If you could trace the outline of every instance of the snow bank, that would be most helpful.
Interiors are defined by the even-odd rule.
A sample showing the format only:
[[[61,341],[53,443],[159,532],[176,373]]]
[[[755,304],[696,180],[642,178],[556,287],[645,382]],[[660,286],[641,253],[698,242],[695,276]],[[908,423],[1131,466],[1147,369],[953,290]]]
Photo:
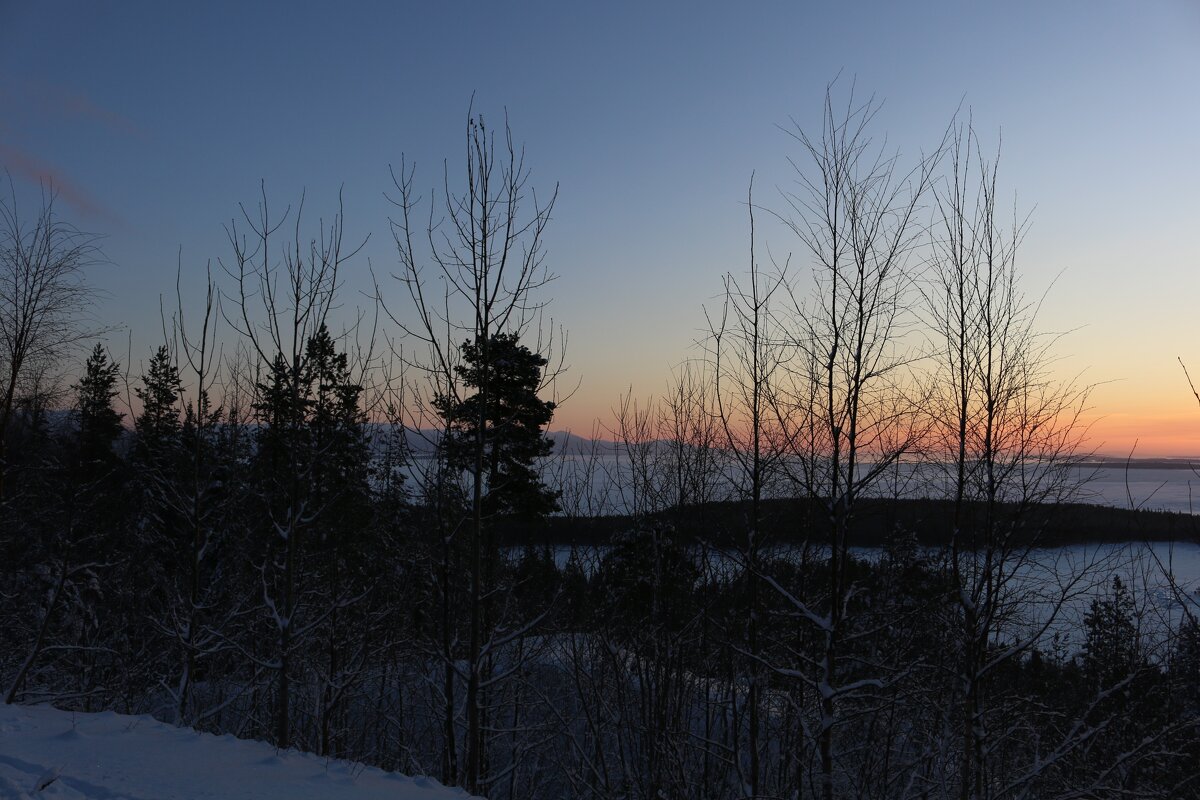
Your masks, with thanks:
[[[128,716],[111,713],[87,714],[62,711],[46,706],[0,706],[0,798],[18,800],[49,798],[66,800],[197,800],[201,798],[307,800],[465,800],[468,796],[460,789],[446,788],[433,779],[389,773],[352,762],[336,761],[294,751],[278,751],[267,743],[213,735],[167,725],[147,716]]]

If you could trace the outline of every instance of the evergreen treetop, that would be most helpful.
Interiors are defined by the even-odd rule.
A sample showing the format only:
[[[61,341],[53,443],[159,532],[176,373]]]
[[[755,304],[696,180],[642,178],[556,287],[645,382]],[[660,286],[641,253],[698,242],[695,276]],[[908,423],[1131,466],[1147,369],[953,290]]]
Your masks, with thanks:
[[[80,459],[85,464],[108,461],[113,457],[112,445],[120,435],[123,415],[115,410],[113,402],[117,395],[116,386],[119,374],[119,364],[110,360],[103,346],[97,343],[86,361],[84,374],[74,387],[79,426]]]
[[[481,435],[484,452],[483,471],[487,489],[483,510],[488,514],[520,514],[543,515],[558,510],[559,492],[546,486],[536,468],[536,461],[551,454],[554,442],[542,432],[552,418],[556,403],[538,398],[547,359],[520,343],[517,334],[499,333],[484,341],[464,342],[460,349],[464,362],[455,368],[465,387],[476,391],[464,398],[437,397],[434,405],[447,423],[446,457],[452,467],[470,472],[475,470],[477,435]]]

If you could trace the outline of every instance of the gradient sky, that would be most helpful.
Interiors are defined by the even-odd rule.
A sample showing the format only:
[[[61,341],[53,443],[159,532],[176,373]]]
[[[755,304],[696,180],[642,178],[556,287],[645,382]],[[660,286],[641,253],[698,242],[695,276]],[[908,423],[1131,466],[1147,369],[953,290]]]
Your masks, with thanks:
[[[1048,292],[1040,320],[1046,330],[1067,331],[1056,370],[1094,384],[1092,447],[1123,454],[1139,439],[1138,455],[1200,454],[1200,411],[1175,358],[1181,356],[1200,373],[1200,154],[1200,5],[1193,0],[1152,2],[670,3],[69,3],[0,1],[0,158],[23,194],[53,175],[69,216],[83,228],[105,234],[106,265],[94,271],[100,319],[128,330],[109,337],[119,354],[132,334],[134,357],[144,359],[159,338],[158,295],[172,291],[178,253],[192,287],[207,260],[230,255],[222,225],[258,197],[260,180],[280,208],[306,190],[311,217],[331,213],[343,188],[349,237],[372,237],[350,269],[346,303],[365,285],[368,265],[385,274],[397,264],[387,227],[388,166],[405,154],[417,163],[419,186],[436,183],[445,157],[457,164],[468,102],[494,120],[507,108],[515,136],[525,144],[535,186],[561,189],[547,241],[554,272],[552,313],[570,331],[569,363],[581,386],[555,425],[586,432],[628,386],[640,397],[660,392],[670,369],[690,356],[724,272],[746,267],[745,190],[755,169],[758,202],[775,208],[792,179],[787,158],[799,154],[779,126],[816,123],[825,86],[837,75],[885,101],[876,130],[905,155],[934,144],[961,103],[989,143],[1003,130],[1002,183],[1033,220],[1020,260],[1030,294]],[[779,256],[800,247],[779,231],[766,231],[766,243]]]

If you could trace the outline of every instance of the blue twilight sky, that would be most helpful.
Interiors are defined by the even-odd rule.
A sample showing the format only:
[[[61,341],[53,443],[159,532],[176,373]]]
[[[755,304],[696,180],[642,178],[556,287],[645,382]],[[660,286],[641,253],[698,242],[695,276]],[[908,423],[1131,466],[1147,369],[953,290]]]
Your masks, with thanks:
[[[1032,293],[1053,285],[1042,312],[1047,328],[1076,331],[1063,342],[1061,369],[1096,382],[1097,445],[1119,451],[1141,436],[1140,453],[1200,452],[1200,417],[1174,358],[1200,363],[1196,308],[1200,297],[1200,3],[1190,0],[1131,2],[630,3],[618,2],[258,3],[0,2],[0,157],[22,193],[36,190],[38,176],[54,176],[69,214],[81,227],[104,234],[108,265],[95,271],[100,319],[132,331],[135,361],[159,341],[158,295],[172,291],[178,253],[193,287],[207,260],[230,255],[222,225],[258,199],[260,180],[279,209],[306,191],[310,219],[331,213],[343,189],[349,238],[371,237],[349,274],[346,303],[365,285],[368,265],[385,274],[397,263],[387,227],[388,166],[407,154],[422,186],[439,183],[443,158],[458,166],[468,102],[494,120],[507,109],[516,138],[525,144],[536,187],[561,191],[548,236],[554,315],[570,332],[569,362],[582,385],[560,420],[578,430],[606,412],[626,386],[643,396],[661,391],[668,370],[688,356],[725,271],[745,269],[745,190],[754,169],[758,202],[779,208],[796,147],[779,126],[815,124],[826,84],[836,77],[886,101],[875,129],[906,157],[935,144],[960,103],[990,143],[1003,131],[1002,182],[1023,211],[1034,211],[1021,261]],[[764,244],[780,257],[800,247],[780,231],[767,228]],[[125,352],[126,333],[112,335],[114,351]]]

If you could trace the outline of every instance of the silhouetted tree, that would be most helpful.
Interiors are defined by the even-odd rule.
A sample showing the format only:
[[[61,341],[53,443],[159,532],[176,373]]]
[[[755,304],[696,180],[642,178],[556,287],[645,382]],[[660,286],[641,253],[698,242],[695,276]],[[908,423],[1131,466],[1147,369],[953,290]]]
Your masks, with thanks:
[[[233,262],[222,266],[233,281],[238,315],[225,317],[242,337],[262,373],[256,387],[255,412],[261,422],[256,457],[262,500],[255,526],[272,540],[263,557],[262,615],[273,629],[271,653],[256,664],[275,676],[273,727],[277,746],[289,747],[293,740],[291,683],[301,640],[311,634],[327,609],[314,610],[308,601],[314,599],[303,591],[310,532],[319,510],[311,493],[314,453],[306,444],[309,434],[306,423],[311,404],[308,348],[311,339],[325,326],[338,294],[339,272],[358,250],[343,246],[344,221],[340,208],[330,221],[322,223],[316,236],[306,242],[301,239],[303,202],[296,213],[294,238],[278,253],[273,244],[283,221],[272,216],[265,195],[255,217],[242,208],[246,231],[231,223],[228,233],[233,250]],[[355,360],[360,367],[371,362],[369,353]]]
[[[853,675],[845,648],[858,634],[851,601],[856,591],[848,545],[859,499],[879,489],[896,463],[922,440],[919,396],[915,395],[911,368],[915,355],[904,334],[914,321],[910,301],[915,250],[921,231],[917,215],[941,154],[941,145],[906,170],[873,140],[870,127],[880,105],[872,98],[861,104],[851,90],[843,107],[836,107],[831,86],[826,93],[820,130],[815,135],[798,128],[793,134],[805,159],[795,165],[798,188],[785,196],[792,216],[785,221],[813,261],[814,286],[809,294],[792,293],[793,313],[785,335],[791,354],[773,402],[786,456],[781,460],[797,494],[819,504],[827,554],[824,597],[810,599],[784,592],[821,641],[821,651],[800,674],[818,695],[819,713],[813,732],[819,754],[820,796],[825,800],[841,795],[845,774],[839,761],[838,726],[853,707],[868,703],[893,676],[882,664],[875,675]]]
[[[59,217],[55,207],[57,193],[51,188],[43,193],[41,206],[30,219],[22,215],[10,179],[8,197],[0,198],[0,502],[5,496],[7,437],[13,414],[22,399],[44,389],[44,375],[88,335],[84,314],[95,296],[84,280],[84,270],[98,259],[97,237],[81,231]]]
[[[178,369],[165,345],[158,348],[141,378],[142,386],[135,388],[135,392],[142,404],[142,411],[135,420],[139,450],[148,455],[157,453],[166,446],[177,444],[181,426],[179,402],[182,390],[182,383]]]
[[[435,405],[445,418],[448,432],[447,458],[455,468],[474,471],[474,448],[479,422],[483,420],[485,498],[484,513],[489,516],[500,514],[543,515],[557,511],[559,491],[546,486],[540,475],[537,462],[551,453],[554,442],[543,433],[553,416],[556,403],[538,398],[547,359],[520,343],[516,335],[502,333],[491,336],[488,344],[489,360],[483,361],[483,347],[468,341],[461,346],[463,363],[455,367],[464,387],[477,391],[456,401],[444,395],[436,399]],[[490,388],[486,395],[478,391],[483,385]]]
[[[465,188],[457,195],[448,188],[441,200],[442,223],[431,215],[422,236],[413,220],[420,201],[413,188],[413,171],[403,166],[395,176],[399,217],[391,223],[401,265],[400,279],[408,291],[417,321],[407,321],[388,311],[428,357],[415,365],[429,377],[429,396],[416,414],[424,422],[438,425],[438,405],[451,410],[464,401],[456,365],[464,333],[476,360],[475,415],[469,460],[469,517],[439,521],[442,530],[464,530],[465,536],[468,626],[465,653],[452,653],[451,619],[456,557],[452,536],[442,536],[439,571],[442,597],[444,737],[443,781],[459,783],[473,793],[489,792],[488,751],[493,736],[486,728],[487,705],[484,694],[502,695],[502,682],[489,674],[501,642],[510,642],[528,626],[511,619],[504,623],[485,608],[496,587],[487,583],[497,572],[491,534],[486,530],[489,458],[503,452],[488,448],[488,414],[496,410],[492,380],[497,360],[491,346],[501,334],[514,336],[514,342],[536,325],[545,303],[535,296],[552,278],[544,263],[543,233],[549,222],[557,191],[542,203],[529,185],[529,171],[506,123],[499,138],[481,117],[469,112],[465,132]],[[455,684],[459,672],[465,673],[465,733],[461,763],[457,751]],[[550,362],[552,339],[539,338],[538,354]],[[542,382],[547,385],[558,369],[542,369]],[[435,494],[441,496],[444,473],[438,473]],[[431,289],[430,280],[441,281],[447,295],[441,288]],[[427,249],[417,247],[418,238],[425,238]]]
[[[83,374],[74,387],[76,428],[66,434],[62,443],[66,464],[51,464],[54,479],[43,497],[41,540],[33,553],[52,578],[45,592],[45,602],[32,606],[40,617],[25,657],[5,697],[10,704],[18,697],[29,673],[38,660],[57,621],[68,623],[61,640],[60,670],[73,677],[86,698],[99,674],[93,669],[98,659],[105,657],[95,640],[104,635],[103,612],[128,613],[129,606],[116,599],[127,586],[123,581],[105,604],[101,575],[123,556],[130,542],[124,537],[127,508],[123,494],[124,477],[113,445],[121,433],[121,414],[113,407],[120,366],[110,360],[102,344],[96,345],[85,363]]]
[[[748,601],[743,644],[746,656],[741,666],[747,686],[746,711],[748,735],[746,769],[750,796],[759,796],[762,776],[760,735],[761,693],[765,679],[761,649],[760,555],[764,547],[763,500],[770,481],[777,476],[779,459],[783,454],[778,428],[772,421],[781,367],[789,351],[773,306],[787,290],[784,270],[769,276],[756,260],[753,175],[746,195],[749,220],[749,265],[745,276],[725,275],[723,311],[718,323],[710,318],[710,353],[713,363],[716,403],[720,429],[735,467],[732,477],[740,498],[748,503],[744,539],[738,542],[744,561],[743,575]]]
[[[1139,668],[1141,661],[1141,648],[1134,617],[1135,609],[1133,598],[1119,575],[1114,575],[1107,595],[1092,600],[1084,622],[1085,637],[1082,658],[1083,671],[1098,688],[1111,686],[1126,679]]]
[[[954,513],[947,562],[958,589],[951,595],[957,602],[957,723],[962,741],[958,779],[960,800],[986,797],[990,774],[1017,770],[1014,764],[991,763],[1008,751],[995,741],[1011,728],[1002,715],[1017,699],[997,697],[990,686],[1007,661],[1021,660],[1038,644],[1085,576],[1067,565],[1054,579],[1055,586],[1016,591],[1008,576],[1048,569],[1047,554],[1037,548],[1040,523],[1029,513],[1040,504],[1068,500],[1079,478],[1073,468],[1081,458],[1084,427],[1078,423],[1089,391],[1050,376],[1055,338],[1036,329],[1036,305],[1025,298],[1017,268],[1018,249],[1025,230],[1024,220],[1003,221],[998,190],[998,156],[988,158],[971,126],[955,125],[948,154],[949,174],[934,187],[937,210],[930,241],[932,258],[923,294],[936,354],[928,399],[930,468],[944,473]],[[1010,620],[1036,606],[1045,624],[1018,634],[1011,630]],[[995,648],[997,638],[1009,639],[1009,647]]]
[[[111,362],[103,345],[97,343],[86,362],[83,375],[75,386],[79,464],[85,473],[93,473],[111,464],[114,455],[113,444],[121,434],[123,415],[115,410],[112,402],[118,395],[117,384],[120,373],[119,363]]]

